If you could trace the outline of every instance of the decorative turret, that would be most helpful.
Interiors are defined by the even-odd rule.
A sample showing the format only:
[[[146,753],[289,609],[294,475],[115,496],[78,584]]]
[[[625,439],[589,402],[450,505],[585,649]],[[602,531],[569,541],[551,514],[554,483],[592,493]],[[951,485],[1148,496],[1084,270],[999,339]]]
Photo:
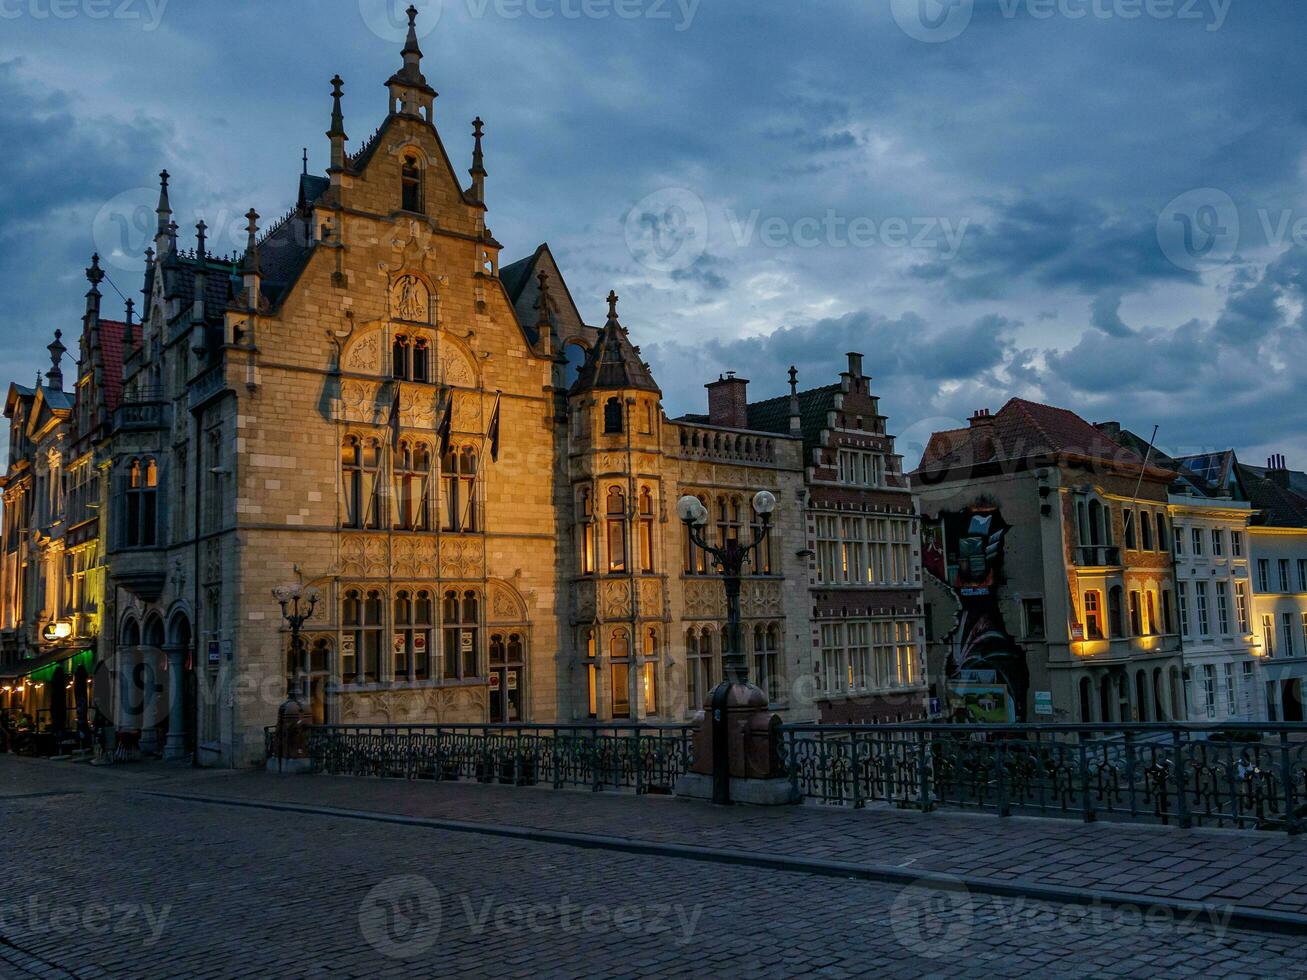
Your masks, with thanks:
[[[134,309],[135,301],[129,298],[125,302],[125,322],[123,336],[124,357],[129,354],[135,344],[133,333],[134,329]]]
[[[55,390],[62,391],[63,385],[63,377],[61,367],[61,360],[67,349],[61,342],[61,331],[56,329],[53,342],[47,346],[51,359],[51,368],[46,374],[46,379],[49,387]]]
[[[482,140],[484,123],[479,116],[473,121],[474,131],[474,146],[472,166],[469,171],[472,178],[471,195],[475,202],[485,205],[485,180],[487,173],[484,167]]]
[[[157,222],[155,245],[155,252],[160,258],[175,250],[175,226],[172,222],[172,211],[170,203],[168,184],[171,175],[164,169],[159,175],[160,179],[160,191],[158,203],[156,208]]]
[[[549,277],[547,271],[541,268],[537,276],[538,288],[538,294],[534,305],[537,312],[536,327],[542,352],[547,355],[552,354],[557,347],[556,338],[553,327],[552,318],[551,299],[549,293]]]
[[[344,128],[341,102],[343,91],[343,81],[337,73],[331,81],[333,102],[330,128],[326,134],[330,138],[331,152],[330,172],[334,184],[338,180],[337,174],[345,168],[345,142],[349,139]]]
[[[618,295],[611,291],[607,299],[609,308],[607,322],[600,332],[598,340],[581,368],[569,394],[573,394],[588,389],[633,389],[661,393],[647,366],[639,357],[617,315]]]
[[[420,68],[422,53],[418,43],[416,28],[417,9],[411,4],[406,12],[409,20],[408,34],[402,53],[404,65],[386,83],[390,96],[390,112],[406,115],[419,116],[429,122],[433,121],[433,104],[437,94],[428,84]]]
[[[93,255],[91,266],[84,271],[90,286],[85,296],[86,304],[83,320],[83,328],[79,343],[79,377],[83,367],[88,361],[92,352],[99,348],[99,321],[101,306],[100,282],[104,279],[104,274],[99,265],[98,253]]]

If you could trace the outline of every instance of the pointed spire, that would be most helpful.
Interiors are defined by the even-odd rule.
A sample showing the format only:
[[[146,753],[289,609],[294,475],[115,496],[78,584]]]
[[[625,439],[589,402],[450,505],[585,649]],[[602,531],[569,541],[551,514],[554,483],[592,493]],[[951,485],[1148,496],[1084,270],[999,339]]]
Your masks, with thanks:
[[[103,280],[105,276],[99,265],[99,257],[97,252],[92,258],[91,266],[85,270],[86,277],[90,285],[86,297],[86,317],[98,319],[100,310],[100,303],[101,295],[99,289],[99,285]]]
[[[135,301],[129,298],[125,302],[125,323],[123,337],[124,354],[128,354],[134,346],[133,334],[134,322],[134,309]]]
[[[326,133],[331,143],[331,171],[343,170],[345,163],[345,150],[344,145],[348,138],[344,128],[341,100],[343,93],[343,79],[337,74],[331,79],[333,104],[330,129]]]
[[[196,224],[197,238],[197,248],[196,252],[197,258],[201,263],[205,260],[207,255],[206,246],[206,237],[207,225],[202,219]]]
[[[247,246],[242,269],[246,308],[252,310],[258,310],[261,292],[260,264],[257,248],[258,212],[252,208],[246,213],[247,223]]]
[[[304,146],[302,153],[302,175],[308,175],[308,148]]]
[[[619,297],[614,291],[610,290],[607,300],[609,308],[608,313],[608,323],[614,323],[618,322],[617,306]]]
[[[484,204],[485,194],[485,179],[487,175],[484,165],[482,142],[484,122],[479,116],[473,120],[474,133],[474,146],[472,166],[469,171],[472,178],[472,195],[475,201]]]
[[[432,104],[437,94],[427,83],[420,66],[423,54],[418,43],[416,20],[418,12],[415,6],[410,5],[406,12],[409,20],[408,32],[402,53],[404,65],[386,83],[390,93],[390,112],[420,116],[424,109],[427,122],[432,122]]]
[[[194,290],[192,314],[192,350],[203,351],[203,324],[207,318],[207,276],[206,223],[201,219],[196,226],[197,238],[196,259],[194,275]]]
[[[61,342],[61,331],[56,329],[53,342],[47,348],[51,357],[51,368],[45,375],[50,388],[62,391],[63,385],[63,377],[61,367],[61,360],[67,349]]]
[[[164,234],[168,230],[172,213],[169,196],[168,185],[170,174],[164,170],[159,173],[160,183],[160,192],[156,213],[158,217],[157,234]]]
[[[791,365],[788,372],[790,389],[789,402],[789,428],[792,433],[797,433],[801,431],[801,414],[797,383],[798,372],[795,366]]]

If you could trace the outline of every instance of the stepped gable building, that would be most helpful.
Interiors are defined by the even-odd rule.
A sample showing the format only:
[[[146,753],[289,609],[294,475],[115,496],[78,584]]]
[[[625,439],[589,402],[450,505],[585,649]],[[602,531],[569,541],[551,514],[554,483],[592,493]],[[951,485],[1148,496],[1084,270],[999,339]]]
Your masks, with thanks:
[[[1174,720],[1186,718],[1167,494],[1175,472],[1146,461],[1070,411],[1015,398],[997,412],[977,411],[967,428],[934,433],[912,478],[926,519],[925,545],[932,642],[927,646],[932,686],[943,713],[957,719],[1084,722]],[[1130,531],[1135,519],[1150,532]]]
[[[78,524],[77,542],[100,542],[86,565],[94,615],[72,628],[79,643],[100,631],[89,673],[106,714],[145,749],[230,766],[262,759],[265,732],[297,671],[274,588],[297,583],[322,595],[305,628],[309,706],[314,720],[341,723],[682,721],[693,714],[722,675],[723,585],[674,515],[679,496],[695,493],[711,511],[717,541],[757,533],[751,498],[765,488],[779,499],[767,547],[743,583],[742,614],[751,675],[790,719],[814,720],[821,705],[865,703],[864,712],[919,688],[912,506],[880,414],[854,359],[838,385],[750,406],[734,378],[711,384],[709,416],[668,420],[658,386],[610,298],[602,327],[587,325],[547,245],[510,264],[489,229],[483,122],[472,123],[470,181],[460,180],[436,125],[436,94],[423,74],[412,9],[401,68],[386,81],[386,114],[378,131],[349,153],[342,79],[333,78],[326,176],[300,174],[291,211],[265,229],[251,209],[242,254],[211,255],[203,220],[183,248],[166,172],[161,174],[155,240],[147,255],[141,323],[110,324],[89,301],[83,353],[95,428],[70,428],[84,401],[56,383],[11,390],[7,410],[16,434],[5,496],[4,639],[11,676],[64,649],[30,648],[59,601],[36,594],[37,543],[59,537],[71,504],[49,492],[43,467],[87,453],[100,480],[98,522]],[[859,624],[843,635],[832,629],[841,615]],[[833,527],[849,537],[836,559]]]
[[[797,657],[796,681],[810,687],[822,722],[904,721],[925,717],[926,692],[919,525],[915,503],[869,378],[863,372],[862,355],[852,351],[838,383],[800,391],[795,368],[790,369],[790,395],[751,403],[747,400],[747,380],[731,375],[708,384],[710,414],[685,418],[746,430],[783,434],[802,442],[802,534],[807,570],[809,628]]]

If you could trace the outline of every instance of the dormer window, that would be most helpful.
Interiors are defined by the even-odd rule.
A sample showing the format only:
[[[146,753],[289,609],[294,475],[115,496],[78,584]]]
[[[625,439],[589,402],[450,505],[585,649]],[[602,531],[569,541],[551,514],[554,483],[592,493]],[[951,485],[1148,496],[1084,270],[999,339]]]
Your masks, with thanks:
[[[401,208],[406,211],[415,212],[422,212],[421,179],[420,163],[416,155],[409,154],[404,156],[402,163],[401,180]]]

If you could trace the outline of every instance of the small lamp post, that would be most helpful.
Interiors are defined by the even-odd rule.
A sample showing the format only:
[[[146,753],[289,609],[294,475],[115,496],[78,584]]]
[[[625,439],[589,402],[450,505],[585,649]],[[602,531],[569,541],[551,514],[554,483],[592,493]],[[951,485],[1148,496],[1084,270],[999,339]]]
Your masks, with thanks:
[[[706,552],[720,570],[725,588],[727,611],[726,643],[723,652],[723,680],[715,687],[705,708],[711,711],[713,770],[713,802],[720,804],[730,804],[730,764],[728,743],[727,708],[734,688],[741,688],[735,699],[741,706],[749,704],[767,706],[768,697],[748,682],[747,660],[743,647],[740,618],[740,596],[742,571],[745,562],[751,562],[768,535],[777,498],[769,491],[761,490],[753,498],[752,505],[762,527],[748,544],[743,544],[735,539],[728,539],[719,546],[710,545],[704,535],[709,516],[707,507],[691,494],[681,497],[677,505],[677,515],[686,526],[692,543]]]
[[[294,584],[273,589],[273,595],[280,605],[283,618],[292,633],[290,646],[293,668],[287,684],[287,697],[278,710],[277,733],[277,755],[280,767],[284,770],[288,759],[304,759],[307,754],[303,736],[308,720],[308,692],[307,688],[308,666],[301,635],[303,625],[312,615],[321,595],[318,589]]]

